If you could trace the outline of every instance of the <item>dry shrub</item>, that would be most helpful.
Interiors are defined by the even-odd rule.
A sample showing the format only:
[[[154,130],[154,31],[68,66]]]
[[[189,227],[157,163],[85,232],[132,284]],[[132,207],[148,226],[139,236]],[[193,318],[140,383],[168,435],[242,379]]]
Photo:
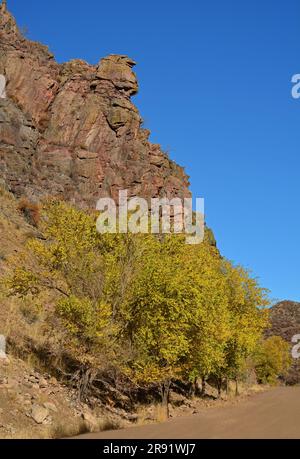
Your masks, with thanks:
[[[82,419],[72,423],[67,424],[63,422],[60,423],[53,427],[50,436],[53,439],[60,439],[76,437],[90,432],[90,431],[86,423]]]
[[[18,206],[18,210],[23,213],[24,216],[29,224],[37,228],[40,220],[40,206],[37,204],[31,202],[27,199],[26,198],[22,198],[19,202]]]
[[[95,433],[105,431],[122,429],[122,425],[116,420],[110,419],[106,419],[99,419],[96,426],[91,427],[87,422],[82,419],[79,419],[67,424],[62,422],[53,427],[50,435],[52,439],[57,439],[70,438],[77,437],[89,433]]]

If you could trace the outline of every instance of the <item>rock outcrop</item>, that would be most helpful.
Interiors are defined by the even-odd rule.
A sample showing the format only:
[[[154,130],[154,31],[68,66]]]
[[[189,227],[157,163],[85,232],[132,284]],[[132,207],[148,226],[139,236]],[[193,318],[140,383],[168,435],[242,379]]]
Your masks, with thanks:
[[[61,65],[55,62],[54,57],[45,46],[28,40],[22,36],[13,17],[7,10],[5,1],[0,9],[0,72],[2,76],[0,106],[0,179],[8,189],[18,196],[26,196],[33,200],[38,200],[47,195],[57,196],[80,205],[93,208],[100,197],[109,196],[116,198],[120,189],[127,189],[130,196],[141,196],[147,198],[163,196],[172,197],[190,197],[189,182],[184,170],[168,158],[158,146],[149,142],[150,132],[142,127],[142,119],[131,98],[138,90],[138,83],[133,69],[135,62],[126,56],[112,55],[101,60],[95,67],[81,60],[74,60]]]
[[[293,346],[292,341],[293,336],[300,334],[300,303],[289,301],[282,301],[274,306],[271,310],[270,319],[271,317],[271,329],[267,333],[268,336],[277,335],[275,336],[280,336]],[[294,359],[293,364],[286,379],[287,384],[295,384],[300,383],[300,359]]]

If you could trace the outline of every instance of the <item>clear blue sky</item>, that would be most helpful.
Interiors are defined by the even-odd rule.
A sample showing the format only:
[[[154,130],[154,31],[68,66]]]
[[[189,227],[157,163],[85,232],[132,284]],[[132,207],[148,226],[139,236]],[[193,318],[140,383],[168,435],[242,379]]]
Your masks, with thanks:
[[[152,132],[152,139],[170,152],[172,158],[184,166],[191,177],[191,187],[195,196],[205,197],[208,224],[213,228],[221,251],[227,257],[252,269],[263,285],[271,290],[272,298],[300,300],[299,277],[300,249],[299,177],[300,173],[300,99],[294,100],[291,96],[291,76],[300,72],[300,0],[153,0],[149,2],[138,0],[115,0],[111,2],[95,0],[8,0],[9,8],[17,18],[19,25],[27,27],[29,38],[48,44],[60,62],[75,58],[82,58],[93,64],[107,54],[116,53],[127,54],[138,62],[136,69],[140,84],[140,93],[135,99],[147,126]]]

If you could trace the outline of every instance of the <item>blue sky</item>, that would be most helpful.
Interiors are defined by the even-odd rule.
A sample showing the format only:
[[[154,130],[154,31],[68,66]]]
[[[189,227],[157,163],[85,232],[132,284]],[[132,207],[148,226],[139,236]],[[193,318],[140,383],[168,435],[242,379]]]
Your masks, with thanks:
[[[135,101],[144,118],[146,127],[151,129],[153,141],[169,151],[172,158],[185,167],[191,178],[191,188],[195,196],[206,198],[207,223],[214,229],[220,250],[226,257],[251,269],[265,287],[269,288],[273,299],[290,299],[300,301],[299,276],[300,248],[299,178],[300,160],[299,152],[300,138],[300,99],[296,100],[291,97],[291,76],[300,72],[300,4],[298,0],[154,0],[147,2],[135,0],[104,2],[97,0],[74,1],[68,0],[8,0],[9,8],[15,15],[20,26],[28,28],[28,37],[47,44],[60,62],[75,58],[81,58],[96,64],[106,54],[127,54],[138,62],[136,69],[140,84],[140,92]]]

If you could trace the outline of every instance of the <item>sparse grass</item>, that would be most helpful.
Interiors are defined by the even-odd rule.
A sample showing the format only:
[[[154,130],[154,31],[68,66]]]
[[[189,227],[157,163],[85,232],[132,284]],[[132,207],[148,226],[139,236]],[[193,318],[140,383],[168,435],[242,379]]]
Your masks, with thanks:
[[[70,438],[85,434],[90,432],[89,428],[84,420],[81,419],[76,422],[72,422],[69,424],[64,423],[66,422],[62,422],[58,424],[53,427],[50,433],[50,438],[55,439],[59,439]]]
[[[121,421],[110,419],[106,418],[108,419],[100,420],[99,423],[99,431],[103,431],[118,430],[123,428]]]
[[[92,433],[113,430],[117,430],[122,428],[121,423],[115,420],[109,419],[99,419],[96,425],[92,427],[85,421],[79,418],[75,423],[74,421],[68,424],[62,422],[53,427],[50,435],[52,439],[59,439],[76,437],[88,433]]]
[[[155,416],[158,423],[166,422],[168,419],[165,407],[161,406],[163,405],[158,404],[157,406],[156,404],[156,416]]]
[[[18,202],[16,198],[4,188],[0,184],[0,245],[1,251],[0,268],[4,266],[9,256],[19,251],[23,247],[24,243],[28,238],[25,233],[29,231],[34,231],[34,227],[30,226],[18,209]]]

